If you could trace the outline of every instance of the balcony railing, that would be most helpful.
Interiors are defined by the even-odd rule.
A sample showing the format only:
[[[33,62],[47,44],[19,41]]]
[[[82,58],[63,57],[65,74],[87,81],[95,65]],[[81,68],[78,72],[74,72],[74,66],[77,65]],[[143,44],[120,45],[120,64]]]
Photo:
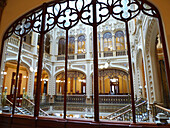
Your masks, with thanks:
[[[65,60],[65,55],[58,55],[56,58],[57,61],[64,60]]]
[[[116,52],[116,56],[122,56],[127,55],[127,50],[117,50]]]
[[[104,104],[129,104],[131,103],[131,99],[129,95],[99,95],[99,103]],[[67,102],[70,103],[85,103],[86,101],[86,96],[84,95],[68,95],[67,98]],[[62,95],[58,96],[55,97],[55,102],[63,102],[64,100],[64,96]]]
[[[23,49],[27,50],[28,51],[32,52],[32,50],[31,45],[28,44],[24,42],[23,45]]]
[[[50,54],[46,53],[44,53],[45,60],[46,59],[50,59]]]
[[[74,54],[70,54],[72,55],[68,55],[68,58],[69,60],[74,59]]]
[[[70,103],[85,103],[86,101],[86,96],[84,95],[71,95],[69,96],[68,94],[67,98],[67,102]],[[64,100],[64,96],[62,95],[60,96],[56,96],[55,98],[55,102],[63,102]]]
[[[131,103],[131,100],[130,95],[99,95],[99,103],[114,104],[127,104]]]
[[[99,55],[99,57],[108,57],[121,56],[126,56],[127,54],[127,50],[115,50],[111,51],[102,51],[98,53]],[[91,58],[93,58],[93,54],[94,53],[90,52]]]
[[[168,109],[158,104],[155,103],[151,105],[152,107],[152,111],[154,119],[155,120],[157,119],[155,118],[158,114],[159,113],[164,113],[166,117],[169,117],[170,119],[170,109]]]
[[[19,39],[18,39],[14,37],[10,37],[8,41],[8,43],[13,45],[17,47],[19,47]],[[23,42],[22,48],[25,50],[32,52],[32,48],[31,45],[27,44],[28,43]]]
[[[77,59],[85,59],[85,54],[77,54]]]
[[[19,39],[12,37],[10,37],[8,41],[8,43],[12,44],[16,46],[20,45],[19,44]]]
[[[112,57],[113,55],[113,51],[105,51],[104,53],[104,57]]]

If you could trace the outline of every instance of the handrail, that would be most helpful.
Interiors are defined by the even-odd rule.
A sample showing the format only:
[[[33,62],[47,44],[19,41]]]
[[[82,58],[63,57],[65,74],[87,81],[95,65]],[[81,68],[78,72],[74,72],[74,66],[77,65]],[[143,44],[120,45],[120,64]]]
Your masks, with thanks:
[[[129,112],[129,111],[133,111],[130,109],[129,109],[124,112],[110,119],[112,120],[116,119],[116,118]],[[144,104],[148,102],[145,101],[135,106],[136,108],[143,105]]]
[[[124,109],[129,107],[130,106],[132,105],[131,104],[124,106],[124,107],[119,109],[105,117],[105,119],[113,115],[118,112],[119,112]]]
[[[24,97],[22,98],[28,101],[28,102],[34,106],[35,104],[26,98]]]
[[[33,113],[26,108],[24,106],[23,108],[32,115]]]
[[[23,114],[26,114],[20,110],[16,105],[15,108]],[[12,105],[14,104],[9,100],[6,98],[4,99],[7,101]]]
[[[148,102],[145,101],[135,106],[136,107],[138,107]]]
[[[24,96],[23,100],[24,99],[30,103],[31,105],[35,106],[35,104],[26,98]],[[45,111],[40,108],[40,111],[43,113],[47,116],[49,116],[49,114],[45,112]]]
[[[155,107],[159,107],[158,108],[163,110],[169,113],[170,113],[170,110],[161,106],[157,105],[155,105]]]
[[[131,104],[125,106],[124,107],[119,109],[112,113],[106,116],[105,115],[105,119],[106,119],[111,116],[115,114],[116,113],[120,112],[122,110],[131,106]],[[142,98],[139,99],[134,102],[139,102]]]
[[[130,109],[129,109],[124,112],[110,119],[112,120],[116,119],[116,118],[129,112],[129,111],[133,111]]]
[[[141,98],[138,99],[134,102],[138,102],[143,99]]]

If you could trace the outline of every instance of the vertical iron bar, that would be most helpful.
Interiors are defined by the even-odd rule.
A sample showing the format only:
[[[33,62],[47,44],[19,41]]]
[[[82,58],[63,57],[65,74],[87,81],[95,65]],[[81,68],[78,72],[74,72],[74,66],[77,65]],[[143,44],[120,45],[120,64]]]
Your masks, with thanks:
[[[96,9],[96,0],[93,0],[93,56],[94,70],[93,74],[94,80],[94,120],[97,122],[99,122],[99,102],[98,87],[98,54],[97,47],[98,49],[97,44],[97,17],[96,12],[97,14]]]
[[[65,52],[65,82],[64,95],[64,119],[66,119],[66,108],[67,94],[67,65],[68,61],[67,63],[68,53],[68,30],[66,30],[66,45],[65,49],[66,47]]]
[[[1,64],[0,69],[1,67],[0,72],[2,68],[2,60],[4,49],[5,44],[4,46],[5,42],[4,36],[3,38],[1,47],[0,56],[0,66]]]
[[[126,28],[126,36],[127,40],[128,54],[129,66],[130,78],[131,92],[131,97],[132,107],[132,111],[133,123],[136,123],[135,110],[134,95],[133,80],[132,68],[131,63],[131,58],[130,43],[129,34],[128,21],[125,22]]]
[[[104,79],[104,75],[103,77],[103,92],[105,95],[105,86]],[[104,71],[103,70],[103,72],[104,72]]]
[[[22,38],[24,37],[21,37],[20,42],[19,50],[18,57],[17,67],[16,74],[16,78],[14,91],[13,98],[13,103],[12,116],[14,115],[15,107],[16,96],[17,88],[18,81],[19,73],[20,64],[21,56],[22,42]]]
[[[45,23],[46,13],[47,7],[46,9],[46,4],[45,2],[43,6],[42,19],[41,29],[40,40],[39,54],[38,63],[38,67],[37,78],[36,89],[35,102],[34,113],[34,117],[35,117],[37,118],[39,114],[40,99],[41,89],[41,82],[42,66],[43,59],[44,45],[44,37]]]
[[[169,88],[169,96],[170,94],[170,72],[169,61],[168,63],[169,59],[168,56],[166,43],[165,38],[164,29],[163,31],[163,26],[160,14],[159,15],[158,19],[159,23],[159,28],[160,26],[159,30],[160,28],[160,38],[163,45],[163,50],[165,63],[166,73],[167,80]]]

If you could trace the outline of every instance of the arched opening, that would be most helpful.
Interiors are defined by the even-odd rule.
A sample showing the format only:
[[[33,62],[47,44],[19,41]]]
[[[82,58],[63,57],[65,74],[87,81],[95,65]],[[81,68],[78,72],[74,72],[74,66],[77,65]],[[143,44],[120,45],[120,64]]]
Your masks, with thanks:
[[[86,94],[86,76],[85,74],[78,71],[69,71],[68,74],[68,85],[67,85],[68,87],[67,94],[71,95],[75,95],[75,94],[79,95]],[[56,76],[56,94],[59,95],[63,95],[64,93],[65,80],[65,76],[64,72],[61,73]]]
[[[85,46],[86,40],[84,35],[82,35],[78,37],[78,54],[85,53]]]
[[[65,40],[66,39],[62,38],[60,39],[59,40],[59,44],[58,51],[58,55],[64,55],[65,53],[65,43],[66,45]]]
[[[128,74],[125,72],[121,70],[117,69],[103,69],[105,70],[100,70],[99,73],[99,94],[104,95],[126,95],[130,93],[129,90],[129,85]]]
[[[1,72],[1,75],[4,75],[3,81],[3,85],[2,89],[5,94],[6,95],[8,99],[12,101],[14,97],[13,96],[15,87],[16,79],[16,74],[17,62],[15,61],[9,61],[5,63],[5,67],[3,72]],[[17,106],[21,106],[21,100],[25,92],[26,94],[27,90],[28,84],[29,73],[27,67],[23,66],[25,65],[21,63],[20,69],[19,72],[19,78],[18,82],[19,80],[17,87],[17,96],[16,94],[17,100]]]
[[[117,31],[115,34],[116,46],[116,50],[125,50],[125,46],[124,35],[123,31]]]

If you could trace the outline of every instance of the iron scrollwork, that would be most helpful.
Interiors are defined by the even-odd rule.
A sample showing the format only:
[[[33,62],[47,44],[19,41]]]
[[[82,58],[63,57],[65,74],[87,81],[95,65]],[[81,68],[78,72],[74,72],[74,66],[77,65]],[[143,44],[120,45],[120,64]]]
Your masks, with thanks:
[[[142,12],[147,15],[153,17],[157,17],[158,19],[158,13],[157,9],[153,6],[150,6],[149,3],[141,1],[143,2],[141,4],[142,8]]]
[[[5,34],[5,39],[9,38],[13,33],[17,35],[18,36],[22,37],[30,32],[31,30],[35,32],[40,33],[41,31],[42,15],[42,7],[39,8],[41,9],[37,9],[36,11],[36,9],[31,12],[33,13],[28,13],[20,18],[15,22],[11,25]]]
[[[67,30],[68,30],[73,27],[80,21],[84,24],[88,25],[93,26],[93,18],[92,11],[93,7],[92,0],[71,0],[69,1],[64,1],[60,2],[54,1],[47,3],[45,25],[45,30],[42,30],[46,33],[53,29],[56,25],[62,29]],[[123,21],[125,22],[130,20],[137,16],[141,11],[145,14],[149,16],[156,17],[158,17],[158,12],[155,6],[151,5],[150,3],[145,0],[104,0],[106,1],[101,0],[97,0],[96,2],[97,12],[97,25],[101,24],[110,18],[110,16],[118,20]],[[4,37],[4,39],[6,39],[12,35],[14,33],[19,36],[23,36],[30,32],[31,30],[38,33],[41,33],[42,15],[44,15],[42,13],[43,7],[41,6],[24,15],[11,25],[8,29]]]

